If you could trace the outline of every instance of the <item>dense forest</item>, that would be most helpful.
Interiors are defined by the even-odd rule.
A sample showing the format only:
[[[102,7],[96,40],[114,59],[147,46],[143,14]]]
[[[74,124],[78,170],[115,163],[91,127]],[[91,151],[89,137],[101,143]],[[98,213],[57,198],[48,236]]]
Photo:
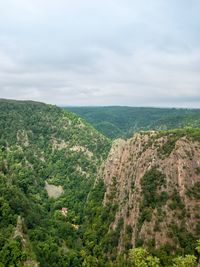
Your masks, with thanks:
[[[43,266],[79,266],[81,261],[80,248],[82,244],[79,225],[83,224],[83,213],[88,193],[93,185],[98,167],[106,156],[110,147],[110,141],[74,114],[62,110],[56,107],[32,102],[20,102],[0,100],[0,156],[1,160],[0,173],[0,191],[1,195],[0,202],[0,225],[0,262],[6,266],[10,266],[23,261],[28,263],[37,260]],[[58,186],[62,186],[64,192],[58,199],[49,198],[45,189],[45,182]],[[17,233],[18,228],[17,221],[21,217],[21,223],[22,233]],[[62,208],[68,208],[67,218],[60,213]]]
[[[90,123],[99,131],[103,133],[107,136],[111,138],[124,137],[130,137],[136,132],[143,130],[163,130],[180,128],[185,127],[200,127],[200,109],[187,109],[165,108],[154,108],[132,107],[114,106],[112,107],[67,107],[66,109],[76,113],[82,117]]]
[[[109,132],[109,126],[105,131],[101,125],[102,134],[96,129],[83,119],[73,113],[55,106],[29,101],[20,101],[0,100],[0,267],[15,266],[20,267],[24,266],[59,267],[65,266],[76,267],[112,267],[116,266],[141,267],[197,267],[200,253],[199,237],[187,240],[193,244],[185,244],[189,249],[175,250],[170,245],[157,250],[153,245],[143,246],[139,241],[134,248],[130,241],[133,229],[124,226],[123,218],[119,220],[114,230],[110,226],[114,219],[119,206],[113,201],[105,202],[106,185],[103,179],[104,163],[107,158],[113,142],[106,135],[113,137],[120,135],[129,135],[130,131],[145,128],[151,129],[153,124],[161,128],[170,128],[181,127],[182,123],[188,125],[198,126],[198,111],[181,111],[173,110],[171,115],[167,110],[160,111],[160,118],[157,110],[147,111],[144,122],[134,123],[130,113],[124,112],[112,126],[116,131]],[[196,142],[200,141],[200,130],[189,129],[178,131],[158,133],[161,138],[167,135],[170,137],[164,147],[163,157],[167,157],[175,146],[177,140],[181,137],[188,136]],[[119,250],[120,233],[123,226],[125,230],[126,246]],[[143,204],[149,207],[153,205],[147,191],[144,195],[147,199]],[[199,187],[189,193],[199,199]],[[149,185],[144,183],[147,176],[144,176],[142,186],[143,190],[149,190]],[[110,199],[114,199],[115,189],[110,194]],[[170,121],[170,116],[177,117],[177,121]],[[119,116],[111,109],[111,113],[113,117]],[[107,115],[105,111],[101,118],[102,122]],[[150,177],[154,182],[155,173]],[[95,126],[100,123],[98,118]],[[110,121],[105,119],[105,125]],[[157,187],[156,182],[151,183]],[[195,171],[200,173],[199,168]],[[148,119],[150,123],[147,127]],[[134,114],[139,113],[140,109]]]

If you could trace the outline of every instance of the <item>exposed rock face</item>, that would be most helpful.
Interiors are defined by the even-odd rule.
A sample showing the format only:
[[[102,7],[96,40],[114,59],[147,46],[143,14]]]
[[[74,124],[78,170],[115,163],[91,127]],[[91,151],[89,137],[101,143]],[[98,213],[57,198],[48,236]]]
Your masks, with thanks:
[[[31,246],[30,241],[28,237],[24,232],[24,219],[20,216],[18,216],[17,221],[16,227],[14,232],[13,239],[20,239],[22,244],[22,248],[23,252],[27,255],[27,259],[23,262],[23,266],[34,267],[39,267],[39,263],[36,261],[36,257],[34,253],[32,252],[30,256],[29,252],[34,250],[33,249]]]
[[[106,191],[103,204],[112,203],[118,206],[114,221],[110,228],[115,229],[120,218],[124,218],[124,225],[121,230],[119,245],[119,249],[123,248],[128,241],[130,245],[135,246],[138,241],[145,244],[151,241],[156,248],[168,243],[177,247],[181,246],[181,242],[175,234],[181,227],[183,235],[198,236],[198,230],[200,223],[200,202],[198,190],[200,183],[200,174],[199,170],[200,162],[200,143],[185,137],[179,138],[175,143],[169,154],[163,153],[163,148],[167,143],[170,136],[158,136],[156,132],[135,134],[133,138],[126,141],[120,139],[115,141],[110,152],[103,171],[103,177],[106,187]],[[129,229],[127,232],[127,224]]]
[[[28,147],[29,145],[28,133],[24,130],[19,130],[17,133],[17,141],[23,144],[24,147]]]
[[[17,220],[17,224],[15,230],[13,238],[16,239],[16,238],[20,238],[23,244],[27,243],[26,242],[25,237],[24,239],[23,227],[23,223],[24,223],[22,218],[20,217],[22,216],[18,216]]]
[[[47,192],[49,197],[51,198],[55,198],[55,199],[59,197],[63,194],[64,190],[63,190],[62,186],[58,186],[51,184],[50,184],[47,182],[45,182],[45,188]]]

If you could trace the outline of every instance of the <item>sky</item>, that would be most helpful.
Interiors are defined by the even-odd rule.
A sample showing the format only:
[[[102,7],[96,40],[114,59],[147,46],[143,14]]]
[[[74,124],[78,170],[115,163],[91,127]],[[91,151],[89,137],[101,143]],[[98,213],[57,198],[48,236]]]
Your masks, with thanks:
[[[200,0],[102,0],[0,0],[0,98],[32,100],[64,106],[95,106],[114,105],[200,108]]]

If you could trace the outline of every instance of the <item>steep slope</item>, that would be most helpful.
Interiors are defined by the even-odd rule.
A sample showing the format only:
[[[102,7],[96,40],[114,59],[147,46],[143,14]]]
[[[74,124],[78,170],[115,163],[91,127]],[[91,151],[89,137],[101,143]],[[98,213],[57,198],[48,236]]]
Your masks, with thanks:
[[[121,139],[115,141],[110,152],[101,175],[104,181],[106,189],[104,197],[104,205],[115,205],[115,213],[113,221],[110,225],[110,231],[117,231],[119,238],[116,243],[119,251],[121,251],[125,248],[144,245],[153,249],[164,248],[173,252],[181,251],[190,252],[195,241],[200,237],[200,219],[199,215],[200,211],[200,130],[190,129],[167,132],[151,132],[147,133],[143,132],[134,135],[134,137],[126,141]]]
[[[57,107],[34,102],[0,100],[0,218],[0,263],[6,266],[16,265],[39,266],[81,266],[80,248],[82,245],[79,232],[83,218],[83,212],[88,193],[93,185],[98,168],[110,149],[110,141],[74,114],[64,111]]]
[[[162,130],[179,128],[188,126],[193,127],[200,127],[200,109],[187,109],[165,108],[154,108],[134,107],[112,106],[110,107],[67,107],[67,109],[76,113],[82,117],[87,121],[93,125],[96,129],[108,136],[114,139],[120,137],[130,137],[136,132],[143,130]]]

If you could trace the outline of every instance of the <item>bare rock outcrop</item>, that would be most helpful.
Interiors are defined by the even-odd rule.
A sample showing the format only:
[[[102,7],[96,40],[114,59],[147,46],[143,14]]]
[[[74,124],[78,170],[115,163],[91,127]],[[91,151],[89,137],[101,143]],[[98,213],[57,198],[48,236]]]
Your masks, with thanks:
[[[115,141],[110,152],[104,167],[102,175],[106,186],[106,192],[104,198],[104,205],[112,203],[118,206],[114,221],[110,226],[111,230],[116,228],[120,219],[123,219],[124,223],[120,233],[119,250],[128,244],[134,247],[138,241],[144,244],[152,242],[155,247],[160,247],[161,245],[172,244],[176,246],[181,246],[178,235],[180,228],[183,235],[194,236],[198,235],[197,230],[200,224],[200,202],[198,190],[200,187],[200,174],[199,170],[200,162],[200,143],[189,138],[185,137],[180,137],[172,143],[170,135],[162,136],[155,132],[141,133],[136,134],[133,138],[126,141],[121,139]],[[129,230],[127,232],[127,225]]]

